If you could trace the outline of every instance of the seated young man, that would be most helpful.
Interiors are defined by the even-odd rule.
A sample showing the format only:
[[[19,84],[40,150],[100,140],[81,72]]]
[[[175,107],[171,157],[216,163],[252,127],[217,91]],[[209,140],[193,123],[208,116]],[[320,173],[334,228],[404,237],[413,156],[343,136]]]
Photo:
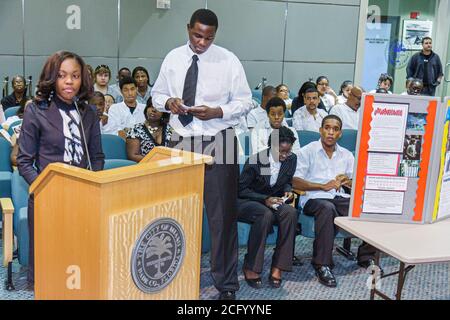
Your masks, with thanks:
[[[338,230],[334,223],[334,218],[340,216],[348,216],[350,195],[344,192],[343,187],[351,188],[353,171],[354,158],[351,152],[339,146],[336,141],[342,136],[342,122],[340,118],[334,115],[328,115],[323,120],[320,130],[321,140],[313,142],[302,148],[298,156],[297,169],[293,179],[293,185],[295,189],[306,191],[306,194],[300,197],[300,204],[305,215],[314,216],[315,220],[315,238],[313,246],[313,253],[312,264],[315,269],[319,282],[329,287],[334,287],[338,284],[332,271],[333,265],[332,253],[335,236]],[[358,265],[367,268],[375,263],[374,256],[375,248],[363,242],[358,249]]]
[[[264,121],[259,122],[251,132],[251,139],[252,153],[254,154],[260,152],[268,147],[267,143],[270,135],[274,129],[279,129],[283,126],[288,126],[285,122],[285,117],[286,105],[283,99],[277,97],[273,97],[267,102],[266,107],[266,111],[268,118]],[[292,131],[296,140],[293,145],[293,151],[296,155],[300,150],[300,145],[298,141],[298,137],[297,133],[294,128],[286,127]]]
[[[269,138],[268,144],[269,148],[251,156],[247,161],[240,176],[237,206],[239,220],[244,222],[251,223],[251,228],[248,241],[248,249],[244,260],[243,271],[246,282],[252,287],[257,289],[262,287],[262,281],[260,275],[263,270],[266,239],[274,224],[278,224],[278,232],[276,246],[272,258],[271,268],[268,281],[273,288],[280,288],[282,280],[282,271],[291,271],[293,262],[293,250],[297,220],[297,210],[285,202],[292,202],[293,198],[292,187],[292,178],[296,170],[297,157],[291,151],[296,138],[291,130],[286,127],[282,127],[273,131]]]
[[[321,125],[322,119],[328,114],[323,110],[318,108],[320,102],[319,91],[315,88],[308,88],[303,95],[305,105],[295,111],[293,115],[293,125],[296,130],[304,130],[318,132]]]

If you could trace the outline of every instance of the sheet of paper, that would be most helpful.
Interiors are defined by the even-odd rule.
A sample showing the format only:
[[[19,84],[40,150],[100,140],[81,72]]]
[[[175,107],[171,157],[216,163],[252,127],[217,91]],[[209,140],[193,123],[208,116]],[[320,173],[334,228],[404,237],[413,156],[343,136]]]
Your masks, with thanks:
[[[400,154],[376,153],[368,153],[368,159],[367,174],[374,175],[378,175],[397,176],[400,162]]]
[[[366,183],[365,190],[375,190],[398,191],[407,191],[408,177],[397,177],[377,176],[366,176]]]
[[[402,214],[404,197],[404,192],[390,191],[383,191],[367,190],[364,192],[363,213],[389,214]]]
[[[404,142],[409,105],[404,104],[374,103],[372,117],[369,144],[369,151],[394,152],[403,153]]]

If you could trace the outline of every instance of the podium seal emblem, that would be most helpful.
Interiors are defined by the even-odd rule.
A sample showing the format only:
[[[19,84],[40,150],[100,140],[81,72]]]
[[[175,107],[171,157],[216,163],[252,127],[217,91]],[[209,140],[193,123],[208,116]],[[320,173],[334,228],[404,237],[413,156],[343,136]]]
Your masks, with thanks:
[[[173,219],[163,218],[153,222],[143,230],[134,246],[131,258],[131,272],[132,278],[136,286],[142,291],[146,293],[156,293],[160,291],[170,284],[181,267],[185,252],[185,238],[183,230],[180,224]]]

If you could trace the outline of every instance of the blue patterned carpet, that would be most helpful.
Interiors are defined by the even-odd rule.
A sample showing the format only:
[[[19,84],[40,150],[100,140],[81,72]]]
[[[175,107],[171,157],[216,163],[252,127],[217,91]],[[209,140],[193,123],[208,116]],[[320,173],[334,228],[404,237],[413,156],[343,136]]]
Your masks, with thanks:
[[[297,236],[296,255],[301,256],[304,262],[303,266],[295,267],[292,273],[285,273],[282,288],[278,289],[272,289],[267,284],[261,289],[257,290],[247,286],[241,271],[242,263],[246,248],[241,246],[239,254],[239,273],[240,289],[237,293],[237,298],[243,300],[364,300],[369,299],[369,290],[366,284],[369,275],[367,271],[357,266],[355,262],[349,261],[336,253],[334,257],[336,267],[334,271],[338,281],[338,288],[328,288],[318,283],[310,263],[310,257],[312,253],[312,240]],[[416,266],[407,276],[402,298],[418,300],[450,300],[449,272],[450,264],[426,264]],[[6,277],[6,268],[0,268],[0,300],[12,299],[29,300],[34,298],[33,292],[27,288],[26,275],[26,269],[21,267],[15,260],[13,267],[16,290],[11,292],[6,291],[3,284]],[[209,254],[203,254],[201,264],[201,300],[215,299],[218,293],[214,287],[209,272]],[[381,280],[381,290],[391,296],[395,295],[397,280],[396,276]],[[398,269],[398,263],[395,259],[383,256],[381,264],[387,274]],[[265,272],[262,276],[264,282],[267,278],[273,246],[266,246]],[[355,239],[351,249],[356,250],[359,241]]]

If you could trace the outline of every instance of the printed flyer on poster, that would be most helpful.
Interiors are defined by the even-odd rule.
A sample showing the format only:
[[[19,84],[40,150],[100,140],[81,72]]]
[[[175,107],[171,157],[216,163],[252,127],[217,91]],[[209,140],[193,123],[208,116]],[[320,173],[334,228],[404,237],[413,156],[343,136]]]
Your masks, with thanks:
[[[384,152],[402,153],[403,151],[409,105],[405,104],[375,103],[373,105],[373,110],[370,135],[369,144],[369,151]]]

